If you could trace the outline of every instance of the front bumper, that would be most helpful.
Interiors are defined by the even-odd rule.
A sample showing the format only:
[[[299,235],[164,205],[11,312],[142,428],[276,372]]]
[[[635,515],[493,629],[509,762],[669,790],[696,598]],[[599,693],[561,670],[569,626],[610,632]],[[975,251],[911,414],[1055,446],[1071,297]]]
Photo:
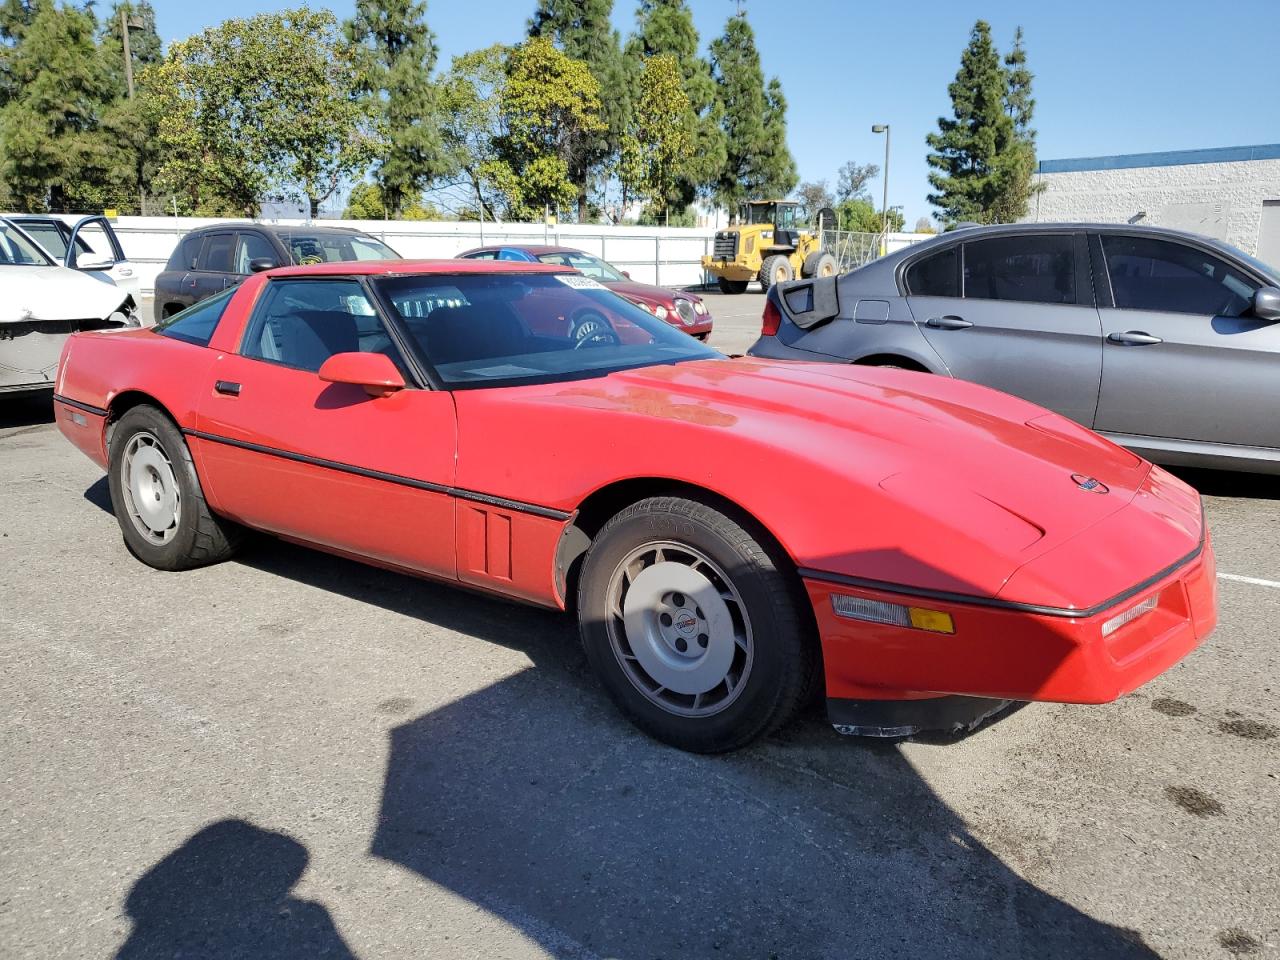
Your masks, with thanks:
[[[717,277],[721,277],[729,280],[748,281],[754,280],[758,275],[758,268],[753,269],[743,265],[739,262],[719,259],[709,256],[703,256],[701,262],[704,270]]]
[[[1215,559],[1208,533],[1196,554],[1155,582],[1084,617],[1070,612],[1042,613],[984,604],[980,599],[962,603],[843,584],[838,576],[804,570],[804,583],[815,611],[824,657],[828,698],[842,700],[913,700],[952,695],[1006,700],[1099,703],[1115,700],[1165,672],[1199,645],[1216,625],[1217,599]],[[849,619],[835,614],[832,598],[838,594],[947,612],[955,623],[953,634]],[[1103,623],[1155,596],[1156,607],[1103,637]]]

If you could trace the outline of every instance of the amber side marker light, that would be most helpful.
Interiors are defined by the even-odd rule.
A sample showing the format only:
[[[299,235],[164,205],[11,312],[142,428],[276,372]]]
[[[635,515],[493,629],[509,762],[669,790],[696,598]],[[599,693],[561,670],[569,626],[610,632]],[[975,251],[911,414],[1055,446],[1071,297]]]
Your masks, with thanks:
[[[873,600],[841,594],[832,594],[833,612],[842,617],[870,622],[887,624],[947,634],[955,634],[954,619],[946,612]]]
[[[1125,625],[1156,608],[1158,601],[1158,594],[1149,597],[1104,622],[1101,627],[1101,633],[1103,637],[1107,637]]]

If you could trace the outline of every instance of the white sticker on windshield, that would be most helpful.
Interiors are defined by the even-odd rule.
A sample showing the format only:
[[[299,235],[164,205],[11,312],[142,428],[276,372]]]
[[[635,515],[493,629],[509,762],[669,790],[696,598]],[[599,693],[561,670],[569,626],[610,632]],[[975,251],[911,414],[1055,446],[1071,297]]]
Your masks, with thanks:
[[[555,274],[556,278],[565,284],[571,287],[581,289],[605,289],[602,284],[588,277],[577,274]]]

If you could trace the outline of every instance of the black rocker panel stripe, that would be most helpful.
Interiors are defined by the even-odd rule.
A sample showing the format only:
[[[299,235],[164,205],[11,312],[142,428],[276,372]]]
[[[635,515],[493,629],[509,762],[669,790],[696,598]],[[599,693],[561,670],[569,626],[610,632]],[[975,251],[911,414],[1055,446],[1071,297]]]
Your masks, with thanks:
[[[74,400],[54,393],[53,399],[58,402],[97,416],[104,417],[108,415],[109,410]]]
[[[431,482],[315,457],[190,429],[184,429],[182,433],[199,439],[240,448],[267,455],[381,481],[447,495],[500,508],[555,520],[567,520],[573,515],[568,512],[525,502],[512,500],[462,488]]]

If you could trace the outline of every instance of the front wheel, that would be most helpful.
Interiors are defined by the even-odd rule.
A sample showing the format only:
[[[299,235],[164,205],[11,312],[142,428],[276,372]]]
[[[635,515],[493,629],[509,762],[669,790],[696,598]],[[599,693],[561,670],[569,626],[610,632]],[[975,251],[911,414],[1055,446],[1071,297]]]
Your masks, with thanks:
[[[794,714],[815,667],[814,646],[795,584],[751,533],[736,521],[705,504],[681,498],[660,496],[635,503],[610,520],[596,537],[585,558],[579,589],[580,630],[588,659],[616,705],[647,734],[674,746],[702,754],[736,749],[777,728]]]
[[[189,450],[179,430],[163,412],[153,406],[141,405],[128,410],[114,427],[109,450],[108,479],[112,505],[128,549],[139,559],[153,567],[171,572],[213,563],[229,558],[241,542],[242,529],[212,514],[205,501]]]
[[[772,286],[794,279],[794,273],[790,259],[784,255],[774,255],[765,259],[762,265],[759,276],[763,291],[767,293]]]

